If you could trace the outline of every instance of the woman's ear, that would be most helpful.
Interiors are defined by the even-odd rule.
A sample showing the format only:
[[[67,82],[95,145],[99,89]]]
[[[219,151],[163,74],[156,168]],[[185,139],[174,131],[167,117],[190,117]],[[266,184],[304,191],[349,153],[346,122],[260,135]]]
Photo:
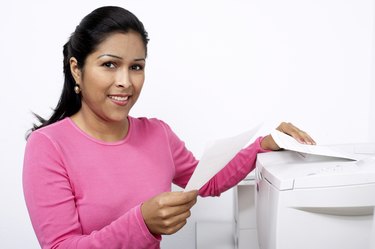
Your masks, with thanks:
[[[78,65],[78,62],[75,57],[71,57],[69,61],[70,63],[70,67],[71,73],[76,83],[76,84],[80,84],[81,80],[81,70]]]

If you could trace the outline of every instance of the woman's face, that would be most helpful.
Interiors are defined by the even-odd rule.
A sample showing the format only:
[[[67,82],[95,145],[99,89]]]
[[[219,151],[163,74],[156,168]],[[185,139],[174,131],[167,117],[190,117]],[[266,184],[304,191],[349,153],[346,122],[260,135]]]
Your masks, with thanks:
[[[138,33],[131,31],[127,33],[115,33],[111,35],[102,42],[94,52],[89,55],[86,59],[83,69],[81,70],[73,66],[76,62],[74,58],[71,59],[72,70],[76,83],[81,87],[82,101],[81,114],[84,114],[86,118],[108,122],[121,122],[126,120],[130,110],[137,100],[140,94],[145,78],[145,50],[143,41]]]

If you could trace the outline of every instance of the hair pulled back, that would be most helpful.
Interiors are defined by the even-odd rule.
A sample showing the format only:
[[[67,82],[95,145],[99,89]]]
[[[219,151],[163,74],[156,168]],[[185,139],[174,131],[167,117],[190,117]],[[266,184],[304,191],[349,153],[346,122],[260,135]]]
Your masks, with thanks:
[[[83,69],[87,56],[94,52],[97,47],[110,35],[117,32],[126,33],[130,31],[134,31],[140,34],[145,47],[146,55],[147,51],[148,35],[141,21],[132,13],[124,8],[113,6],[104,6],[96,9],[83,18],[72,34],[67,42],[63,47],[63,63],[64,83],[61,95],[57,105],[53,113],[49,119],[45,119],[38,115],[34,114],[41,124],[39,125],[34,124],[31,131],[33,131],[73,115],[79,111],[81,107],[81,95],[75,93],[74,88],[76,83],[72,75],[70,68],[70,58],[75,57],[79,68]]]

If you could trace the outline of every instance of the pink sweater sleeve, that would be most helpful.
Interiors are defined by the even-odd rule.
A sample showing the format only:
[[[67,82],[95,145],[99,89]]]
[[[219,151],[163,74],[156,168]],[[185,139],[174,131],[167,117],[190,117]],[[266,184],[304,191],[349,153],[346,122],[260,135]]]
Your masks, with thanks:
[[[263,137],[259,137],[256,141],[240,151],[230,162],[199,190],[199,196],[220,196],[221,193],[233,187],[246,177],[255,167],[256,158],[258,153],[267,152],[261,148],[260,143]]]
[[[87,235],[83,234],[74,199],[74,192],[72,188],[68,174],[63,163],[64,160],[59,153],[55,144],[44,135],[36,132],[29,137],[25,152],[23,178],[24,195],[32,223],[37,236],[42,248],[80,248],[85,249],[102,248],[132,248],[136,249],[145,248],[159,248],[160,240],[151,235],[146,226],[142,217],[139,205],[131,209],[116,220],[99,230]],[[98,212],[98,216],[103,215]]]
[[[229,189],[237,184],[247,176],[255,167],[256,158],[258,153],[267,152],[267,150],[262,149],[260,144],[263,138],[264,137],[259,137],[251,144],[242,150],[219,172],[199,190],[199,196],[220,196],[221,193]],[[179,186],[185,188],[199,161],[195,158],[191,152],[185,147],[185,143],[178,138],[178,137],[167,124],[164,124],[165,130],[169,137],[170,141],[171,152],[176,170],[173,182]]]

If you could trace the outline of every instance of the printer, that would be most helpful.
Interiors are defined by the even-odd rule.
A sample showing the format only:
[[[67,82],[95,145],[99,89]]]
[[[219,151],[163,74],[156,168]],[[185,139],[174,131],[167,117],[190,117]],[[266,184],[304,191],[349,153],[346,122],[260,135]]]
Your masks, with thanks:
[[[260,249],[375,249],[375,220],[374,216],[375,200],[375,144],[347,144],[339,147],[341,151],[353,153],[359,156],[360,160],[350,160],[342,158],[316,155],[310,155],[288,150],[258,154],[255,172],[255,195],[257,236]]]

